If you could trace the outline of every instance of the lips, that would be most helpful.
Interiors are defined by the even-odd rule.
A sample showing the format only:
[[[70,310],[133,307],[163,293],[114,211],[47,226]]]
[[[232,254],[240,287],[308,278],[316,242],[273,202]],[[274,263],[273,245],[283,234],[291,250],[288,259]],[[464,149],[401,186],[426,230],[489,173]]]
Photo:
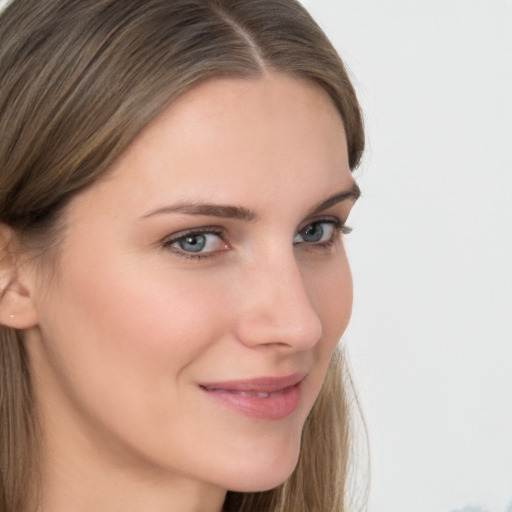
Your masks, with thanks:
[[[261,398],[267,398],[272,397],[279,396],[285,393],[285,392],[291,388],[286,388],[276,392],[271,393],[265,392],[258,392],[240,391],[236,391],[220,389],[207,389],[207,391],[222,393],[227,393],[241,396]]]
[[[258,419],[271,420],[278,420],[290,415],[297,408],[299,401],[301,384],[305,377],[305,373],[296,373],[288,376],[270,377],[265,377],[247,380],[228,381],[200,384],[200,389],[204,391],[209,397],[241,414]]]

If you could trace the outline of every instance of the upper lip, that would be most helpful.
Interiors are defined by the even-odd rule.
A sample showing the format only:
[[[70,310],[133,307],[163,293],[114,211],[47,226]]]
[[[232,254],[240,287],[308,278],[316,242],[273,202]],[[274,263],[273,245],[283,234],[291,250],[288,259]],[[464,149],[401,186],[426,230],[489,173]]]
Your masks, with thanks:
[[[255,392],[274,393],[299,384],[305,377],[307,373],[298,372],[293,374],[285,376],[268,376],[242,380],[236,380],[217,382],[205,383],[201,383],[200,387],[209,391],[217,390],[239,392]]]

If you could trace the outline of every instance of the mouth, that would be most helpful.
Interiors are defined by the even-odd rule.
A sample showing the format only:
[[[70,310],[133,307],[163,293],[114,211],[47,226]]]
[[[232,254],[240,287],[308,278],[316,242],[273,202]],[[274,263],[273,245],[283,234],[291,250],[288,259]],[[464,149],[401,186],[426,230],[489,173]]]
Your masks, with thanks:
[[[301,392],[301,385],[306,375],[301,372],[282,377],[265,377],[253,379],[200,384],[200,389],[217,402],[243,415],[262,420],[279,420],[291,415],[296,409],[299,403]]]

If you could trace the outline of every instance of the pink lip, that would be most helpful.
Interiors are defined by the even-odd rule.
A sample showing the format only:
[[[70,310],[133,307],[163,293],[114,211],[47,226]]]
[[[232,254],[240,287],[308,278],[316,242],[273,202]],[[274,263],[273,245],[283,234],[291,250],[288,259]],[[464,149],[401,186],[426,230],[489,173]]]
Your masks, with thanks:
[[[259,419],[272,420],[278,420],[290,415],[297,408],[300,397],[301,384],[306,375],[301,372],[282,377],[263,377],[247,380],[227,381],[202,384],[198,386],[212,398],[244,415]]]

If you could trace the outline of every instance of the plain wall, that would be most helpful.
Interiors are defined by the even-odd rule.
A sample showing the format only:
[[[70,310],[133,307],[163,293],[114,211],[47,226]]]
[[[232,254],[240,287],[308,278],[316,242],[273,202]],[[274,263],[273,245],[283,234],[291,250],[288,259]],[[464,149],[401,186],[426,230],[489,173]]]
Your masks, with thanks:
[[[356,173],[364,194],[351,219],[354,230],[347,240],[355,282],[354,318],[346,338],[369,431],[372,463],[369,512],[504,512],[512,509],[512,2],[508,0],[303,0],[306,6],[327,32],[351,70],[364,111],[369,144],[362,168]]]

